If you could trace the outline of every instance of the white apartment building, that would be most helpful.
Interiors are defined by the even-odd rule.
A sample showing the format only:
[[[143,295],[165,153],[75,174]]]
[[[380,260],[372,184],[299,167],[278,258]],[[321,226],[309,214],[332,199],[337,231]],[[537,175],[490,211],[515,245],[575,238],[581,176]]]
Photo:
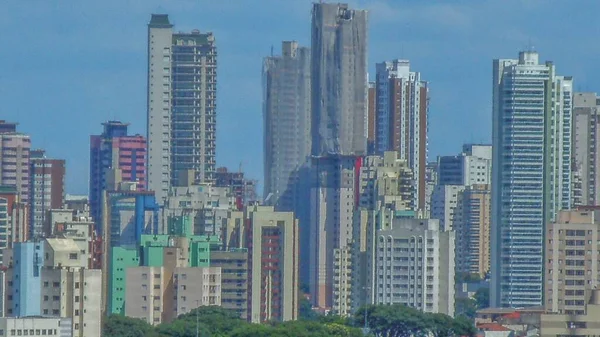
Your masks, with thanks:
[[[374,284],[373,295],[375,304],[393,304],[400,303],[429,313],[442,313],[450,316],[454,316],[454,267],[455,235],[453,231],[441,231],[437,220],[425,219],[393,219],[391,228],[378,230],[376,234],[374,254]]]
[[[197,29],[189,33],[174,32],[173,26],[169,21],[168,14],[153,14],[148,25],[148,73],[147,124],[148,160],[147,164],[148,176],[148,189],[156,192],[156,199],[161,203],[168,193],[169,187],[177,181],[180,171],[195,170],[195,180],[201,182],[212,182],[216,171],[215,162],[216,139],[216,48],[214,35],[210,33],[200,33]]]
[[[491,184],[492,160],[492,146],[479,144],[465,144],[462,151],[459,155],[451,156],[438,156],[438,184],[443,185],[466,185],[468,186],[476,184]]]
[[[465,185],[437,185],[433,191],[431,199],[431,210],[430,219],[439,219],[440,228],[443,230],[450,230],[454,229],[454,223],[455,213],[460,194],[461,192],[465,190]]]
[[[43,336],[66,337],[70,337],[77,336],[72,333],[71,328],[72,324],[71,319],[67,318],[35,317],[0,317],[0,336],[12,337],[21,336]]]

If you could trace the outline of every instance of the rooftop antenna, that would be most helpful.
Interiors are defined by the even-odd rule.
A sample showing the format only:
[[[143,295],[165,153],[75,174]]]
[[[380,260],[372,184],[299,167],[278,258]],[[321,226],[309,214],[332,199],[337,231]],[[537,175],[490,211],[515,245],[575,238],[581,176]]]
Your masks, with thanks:
[[[271,46],[271,57],[275,56],[274,55],[274,48],[272,44]]]

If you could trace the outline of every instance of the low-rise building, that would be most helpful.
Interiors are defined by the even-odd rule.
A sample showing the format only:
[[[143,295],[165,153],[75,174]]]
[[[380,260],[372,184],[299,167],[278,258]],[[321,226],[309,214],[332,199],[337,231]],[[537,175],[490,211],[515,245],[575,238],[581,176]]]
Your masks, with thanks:
[[[70,318],[58,318],[33,316],[35,317],[0,317],[0,336],[12,337],[19,336],[41,336],[70,337],[76,336],[71,332],[72,323]]]

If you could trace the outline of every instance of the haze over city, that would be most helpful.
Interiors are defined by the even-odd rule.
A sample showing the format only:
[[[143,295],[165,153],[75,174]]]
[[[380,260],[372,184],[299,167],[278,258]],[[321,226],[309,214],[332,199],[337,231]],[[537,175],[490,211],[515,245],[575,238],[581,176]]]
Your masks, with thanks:
[[[100,2],[86,1],[0,1],[0,28],[8,34],[0,34],[2,69],[0,76],[0,97],[3,101],[2,118],[19,122],[19,129],[32,135],[33,147],[44,147],[50,156],[67,159],[67,192],[85,194],[88,188],[89,135],[101,133],[101,122],[112,119],[130,122],[131,132],[145,134],[146,114],[146,78],[147,27],[149,13],[168,13],[176,22],[177,30],[187,31],[195,29],[214,32],[219,50],[217,129],[217,165],[237,169],[241,162],[248,177],[262,180],[262,110],[261,71],[263,57],[269,56],[272,46],[277,54],[281,41],[295,39],[303,45],[310,45],[310,19],[311,1],[298,0],[224,1],[130,1],[110,0]],[[600,48],[596,42],[600,27],[596,18],[600,5],[597,1],[560,2],[534,1],[378,1],[349,1],[352,7],[369,9],[369,72],[374,76],[374,63],[395,58],[410,59],[412,67],[430,82],[431,105],[430,109],[429,160],[440,154],[454,153],[463,142],[491,142],[491,62],[493,58],[513,57],[517,51],[532,45],[540,54],[541,60],[553,60],[561,74],[575,76],[575,90],[592,91],[600,86],[598,55]]]

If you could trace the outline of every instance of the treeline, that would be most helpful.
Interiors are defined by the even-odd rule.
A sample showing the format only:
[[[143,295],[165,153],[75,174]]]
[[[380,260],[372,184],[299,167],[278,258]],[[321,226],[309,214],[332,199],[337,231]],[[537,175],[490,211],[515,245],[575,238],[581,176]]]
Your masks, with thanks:
[[[312,315],[299,320],[281,323],[257,324],[252,324],[240,319],[235,313],[219,307],[201,307],[179,317],[175,321],[154,327],[141,320],[117,315],[108,316],[103,327],[103,337],[195,337],[198,326],[198,336],[205,337],[359,337],[364,336],[362,329],[365,325],[365,311],[371,336],[401,337],[418,336],[427,336],[432,333],[435,337],[466,336],[473,336],[476,331],[469,319],[462,317],[454,318],[441,314],[427,314],[402,305],[377,305],[364,308],[358,311],[354,317],[344,318],[333,316]]]

